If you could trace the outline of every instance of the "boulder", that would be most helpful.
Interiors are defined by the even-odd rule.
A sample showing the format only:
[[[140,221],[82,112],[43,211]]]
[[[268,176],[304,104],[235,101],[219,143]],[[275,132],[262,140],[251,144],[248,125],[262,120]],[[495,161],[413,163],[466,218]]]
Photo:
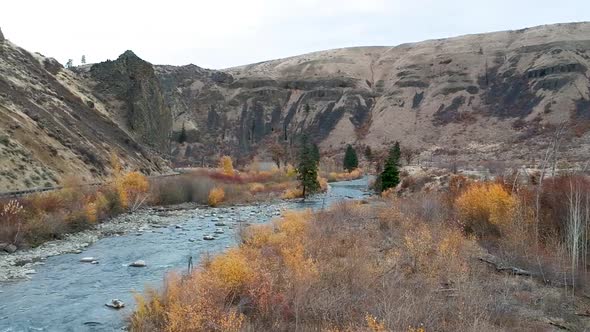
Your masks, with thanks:
[[[211,235],[204,235],[203,238],[204,240],[208,240],[208,241],[216,239],[215,238],[215,237]]]
[[[129,265],[129,266],[134,267],[146,267],[147,265],[145,261],[143,260],[138,260],[130,264]]]
[[[8,244],[3,250],[8,253],[12,253],[16,252],[17,248],[14,244]]]
[[[9,243],[0,242],[0,251],[3,251],[9,244]]]
[[[116,309],[120,309],[125,307],[125,303],[118,299],[112,299],[111,302],[104,304],[108,307]]]

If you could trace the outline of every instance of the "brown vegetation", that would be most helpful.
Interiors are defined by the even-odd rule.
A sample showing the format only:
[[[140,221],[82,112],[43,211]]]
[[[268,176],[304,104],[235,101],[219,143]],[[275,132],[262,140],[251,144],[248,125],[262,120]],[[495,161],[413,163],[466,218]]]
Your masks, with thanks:
[[[33,195],[17,199],[0,201],[0,242],[12,243],[20,247],[36,246],[46,241],[61,238],[66,234],[83,230],[123,212],[135,210],[145,205],[169,205],[189,202],[199,204],[214,206],[222,204],[242,203],[279,198],[287,191],[296,191],[298,186],[295,176],[289,168],[285,170],[238,172],[231,167],[231,159],[224,157],[220,163],[221,169],[203,169],[177,176],[149,179],[138,172],[123,172],[117,158],[113,158],[111,162],[115,171],[111,182],[101,186],[88,187],[76,178],[65,178],[62,190]]]
[[[576,252],[572,243],[572,211],[587,212],[590,192],[587,179],[573,176],[547,182],[545,189],[561,184],[564,197],[558,205],[544,204],[541,211],[533,211],[531,187],[506,182],[474,183],[462,177],[451,178],[451,187],[447,193],[421,193],[410,197],[380,199],[370,204],[356,203],[342,204],[330,210],[313,214],[309,212],[286,212],[280,220],[267,225],[253,226],[243,231],[241,246],[211,259],[205,259],[200,268],[187,275],[169,274],[164,289],[139,296],[137,310],[130,319],[133,331],[409,331],[490,331],[503,330],[526,331],[550,330],[554,326],[572,330],[583,330],[589,327],[582,317],[590,308],[590,303],[584,298],[574,295],[584,293],[586,251],[582,245]],[[536,214],[547,220],[554,209],[566,209],[565,226],[554,223],[542,227],[535,226]],[[579,217],[583,229],[587,231],[588,214]],[[583,208],[575,210],[571,202],[579,202]],[[543,200],[549,200],[544,190]]]

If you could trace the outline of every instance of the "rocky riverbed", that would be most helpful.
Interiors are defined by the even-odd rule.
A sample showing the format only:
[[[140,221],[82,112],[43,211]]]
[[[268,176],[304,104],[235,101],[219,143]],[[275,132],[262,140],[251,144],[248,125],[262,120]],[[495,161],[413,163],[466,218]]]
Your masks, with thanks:
[[[331,184],[328,192],[302,202],[298,200],[287,202],[282,201],[240,206],[213,208],[186,205],[172,209],[166,208],[147,209],[118,217],[91,230],[71,235],[64,240],[49,242],[38,248],[19,251],[13,254],[0,256],[0,296],[0,332],[15,331],[117,331],[125,328],[126,319],[132,312],[135,305],[133,293],[143,291],[147,287],[161,287],[164,276],[170,271],[187,272],[190,262],[197,267],[202,257],[225,251],[239,242],[240,229],[250,224],[264,223],[277,217],[286,209],[323,209],[337,202],[367,197],[367,183],[366,179]],[[109,303],[119,308],[104,305]]]
[[[47,258],[58,255],[70,253],[77,254],[82,253],[83,249],[89,246],[104,237],[117,236],[132,234],[139,236],[143,233],[150,232],[156,232],[158,228],[167,227],[187,218],[197,218],[208,216],[212,213],[223,215],[229,214],[238,207],[232,207],[213,209],[193,204],[182,204],[177,206],[167,207],[157,207],[141,209],[132,213],[123,214],[103,223],[98,224],[92,229],[72,234],[66,235],[64,239],[47,242],[35,248],[20,250],[11,254],[0,251],[0,282],[4,282],[17,279],[28,279],[34,274],[39,266],[44,265]],[[268,203],[256,205],[262,210],[272,215],[282,203]]]

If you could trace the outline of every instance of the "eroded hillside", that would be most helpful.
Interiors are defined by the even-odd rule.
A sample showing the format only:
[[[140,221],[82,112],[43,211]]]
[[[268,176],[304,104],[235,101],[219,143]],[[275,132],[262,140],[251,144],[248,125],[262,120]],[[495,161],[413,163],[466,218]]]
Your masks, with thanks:
[[[112,152],[120,158],[126,168],[140,170],[147,174],[166,172],[167,166],[163,159],[136,141],[136,131],[130,130],[117,119],[120,108],[106,102],[105,94],[95,93],[97,83],[90,77],[65,69],[54,59],[31,53],[2,38],[0,42],[0,191],[54,186],[67,176],[77,176],[87,182],[103,181],[111,172],[110,156]]]
[[[220,154],[231,154],[239,161],[257,155],[267,160],[269,148],[278,144],[289,150],[303,133],[319,144],[324,156],[340,155],[347,144],[383,149],[393,142],[422,151],[421,161],[467,161],[503,160],[523,164],[535,164],[559,127],[566,127],[561,136],[559,159],[570,163],[583,162],[590,152],[590,23],[570,23],[536,27],[522,30],[473,35],[388,47],[361,47],[329,50],[222,70],[207,70],[194,65],[181,66],[151,65],[128,50],[114,61],[65,69],[53,59],[30,53],[1,38],[0,55],[0,129],[0,187],[5,190],[53,185],[67,174],[77,174],[88,180],[104,179],[110,173],[109,154],[113,151],[123,158],[127,167],[141,170],[149,174],[162,172],[165,162],[161,157],[172,153],[177,162],[214,164]]]
[[[178,135],[183,125],[188,133],[189,143],[176,151],[181,158],[197,159],[204,152],[208,154],[222,151],[245,154],[254,151],[261,152],[272,142],[291,143],[297,135],[308,132],[327,153],[338,153],[347,144],[382,146],[396,140],[424,151],[427,158],[460,154],[469,159],[492,159],[531,161],[541,158],[542,150],[558,124],[568,123],[562,155],[571,162],[589,153],[589,116],[590,23],[552,25],[514,31],[474,35],[387,47],[364,47],[330,50],[218,71],[205,70],[192,65],[180,67],[155,66],[168,102],[175,116],[175,130]]]

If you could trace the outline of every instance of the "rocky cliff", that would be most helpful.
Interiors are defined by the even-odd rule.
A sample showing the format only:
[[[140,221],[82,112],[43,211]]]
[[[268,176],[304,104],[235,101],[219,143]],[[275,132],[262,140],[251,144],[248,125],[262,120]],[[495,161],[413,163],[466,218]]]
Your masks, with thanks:
[[[573,23],[544,26],[520,30],[474,35],[387,47],[364,47],[330,50],[217,71],[206,70],[192,65],[179,67],[156,66],[156,73],[160,80],[166,100],[175,116],[175,131],[177,135],[184,125],[190,141],[175,152],[182,158],[197,158],[201,155],[224,151],[239,154],[264,151],[269,142],[291,143],[299,134],[308,133],[328,153],[338,153],[348,144],[369,145],[375,148],[384,147],[394,141],[425,151],[425,159],[440,155],[453,156],[460,155],[470,159],[495,159],[529,161],[539,158],[556,126],[565,122],[568,128],[562,155],[571,161],[578,160],[589,154],[589,113],[590,23]]]
[[[102,98],[109,107],[128,129],[142,143],[155,148],[162,152],[168,152],[169,146],[169,136],[172,124],[171,112],[165,103],[159,82],[155,75],[152,65],[136,56],[133,52],[127,51],[114,61],[108,61],[90,66],[90,77],[98,83],[94,86],[94,92]]]

